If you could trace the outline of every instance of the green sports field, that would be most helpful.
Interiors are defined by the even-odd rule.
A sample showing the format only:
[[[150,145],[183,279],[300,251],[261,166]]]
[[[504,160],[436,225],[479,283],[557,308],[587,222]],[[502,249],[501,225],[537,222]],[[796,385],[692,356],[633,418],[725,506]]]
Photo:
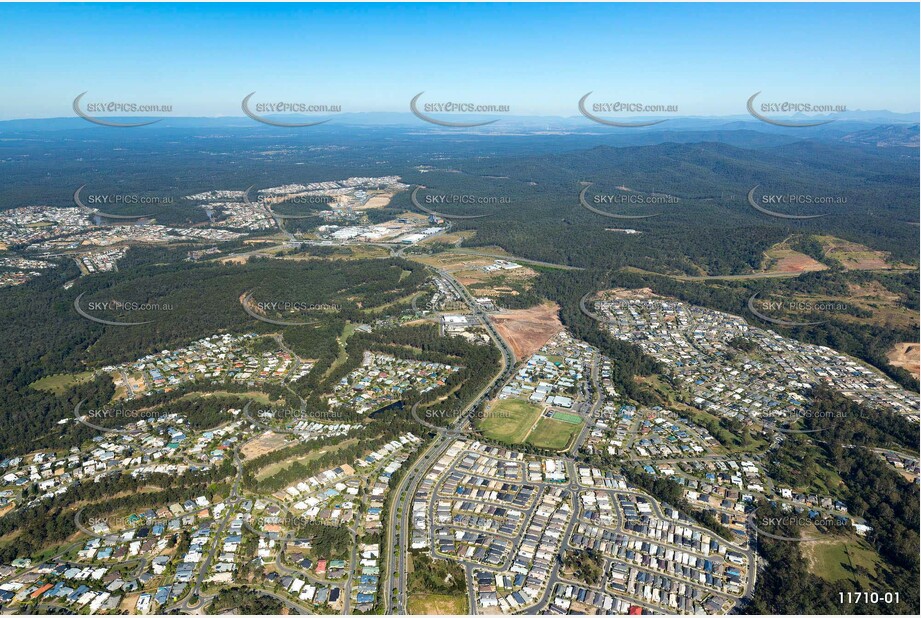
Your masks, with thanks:
[[[582,423],[582,419],[578,415],[570,413],[562,412],[552,412],[552,419],[557,420],[564,422],[577,425]]]
[[[524,442],[534,423],[542,412],[542,408],[526,401],[510,399],[496,402],[479,421],[478,426],[486,437],[508,443],[515,444]]]
[[[575,424],[570,422],[560,421],[544,417],[540,419],[534,429],[527,438],[527,443],[537,447],[555,450],[563,450],[568,446],[573,438],[579,431],[581,423]]]

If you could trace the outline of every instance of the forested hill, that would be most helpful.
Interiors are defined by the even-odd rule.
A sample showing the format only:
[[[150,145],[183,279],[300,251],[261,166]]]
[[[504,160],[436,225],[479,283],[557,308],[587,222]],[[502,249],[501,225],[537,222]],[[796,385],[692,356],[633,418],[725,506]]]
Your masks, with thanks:
[[[619,148],[603,146],[557,154],[469,160],[449,169],[407,174],[407,181],[425,184],[431,193],[506,197],[507,204],[456,207],[457,213],[492,215],[457,225],[478,230],[470,245],[497,245],[523,257],[590,268],[615,268],[627,265],[662,272],[717,275],[750,273],[761,262],[764,249],[794,233],[829,234],[865,244],[906,261],[917,261],[918,153],[838,142],[801,142],[761,149],[745,149],[719,143],[665,144]],[[797,215],[825,214],[821,219],[795,220],[771,217],[755,210],[747,201],[747,193],[758,184],[760,194],[844,198],[843,203],[774,206],[774,211]],[[672,203],[611,205],[594,201],[612,195],[627,199],[672,196]],[[616,219],[593,213],[579,205],[579,192],[589,183],[586,199],[598,209],[617,214],[658,216],[642,219]],[[628,237],[610,228],[634,228],[643,234]]]

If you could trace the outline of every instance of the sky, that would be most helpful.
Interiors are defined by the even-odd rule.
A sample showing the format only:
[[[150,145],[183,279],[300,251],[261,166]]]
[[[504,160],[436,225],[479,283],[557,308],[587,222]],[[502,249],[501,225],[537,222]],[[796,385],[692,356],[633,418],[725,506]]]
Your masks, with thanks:
[[[744,115],[746,99],[759,90],[764,100],[846,105],[848,110],[919,111],[919,4],[323,4],[0,4],[0,120],[73,116],[71,105],[75,96],[87,90],[86,100],[171,105],[173,116],[241,116],[240,99],[255,90],[253,101],[284,101],[341,106],[343,112],[409,111],[410,98],[425,90],[425,100],[508,106],[512,115],[578,115],[578,98],[592,90],[592,102],[624,101],[655,105],[677,105],[680,115]]]

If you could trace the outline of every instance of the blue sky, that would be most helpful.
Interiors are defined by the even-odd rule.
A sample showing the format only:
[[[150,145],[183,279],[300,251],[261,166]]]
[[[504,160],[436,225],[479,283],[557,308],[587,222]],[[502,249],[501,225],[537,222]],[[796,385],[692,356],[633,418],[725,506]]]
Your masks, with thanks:
[[[357,5],[225,4],[0,5],[0,119],[72,116],[70,105],[76,95],[88,90],[87,99],[172,104],[174,116],[240,115],[240,99],[255,90],[260,101],[281,100],[341,105],[344,111],[408,111],[409,98],[424,89],[427,99],[510,105],[512,114],[577,115],[576,101],[586,92],[594,91],[593,100],[678,105],[681,115],[745,114],[745,100],[759,89],[767,101],[801,101],[905,112],[919,110],[919,5],[878,4],[533,4],[373,4]]]

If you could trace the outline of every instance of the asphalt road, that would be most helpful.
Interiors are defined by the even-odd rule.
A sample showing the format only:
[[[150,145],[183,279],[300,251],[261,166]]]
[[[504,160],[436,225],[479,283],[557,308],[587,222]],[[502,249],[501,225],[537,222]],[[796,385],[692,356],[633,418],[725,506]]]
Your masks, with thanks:
[[[440,457],[452,442],[454,436],[460,435],[469,424],[471,413],[491,397],[491,392],[496,383],[502,383],[510,377],[516,361],[510,346],[501,336],[489,320],[488,316],[479,306],[469,292],[446,271],[436,268],[438,273],[454,290],[458,297],[464,300],[473,314],[479,317],[493,341],[500,349],[503,359],[503,368],[463,411],[450,427],[439,427],[421,420],[413,408],[413,415],[424,426],[439,433],[433,441],[404,474],[395,490],[388,514],[386,549],[382,554],[387,556],[382,592],[385,599],[385,613],[407,614],[408,610],[406,589],[407,553],[411,543],[411,502],[417,486],[432,461]],[[470,608],[475,611],[475,603]]]

